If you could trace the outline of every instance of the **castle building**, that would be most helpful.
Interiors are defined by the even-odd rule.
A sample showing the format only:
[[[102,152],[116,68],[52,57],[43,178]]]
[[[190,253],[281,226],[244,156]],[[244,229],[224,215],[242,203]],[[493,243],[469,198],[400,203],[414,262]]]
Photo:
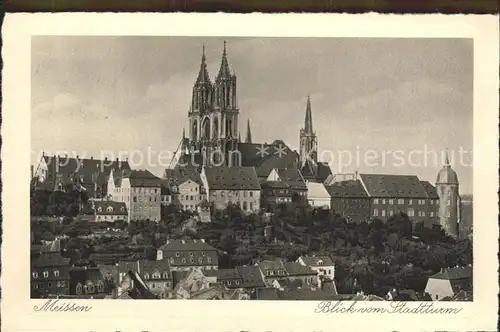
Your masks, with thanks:
[[[436,181],[437,193],[439,197],[439,222],[441,226],[447,234],[454,237],[458,237],[458,226],[461,214],[461,199],[459,193],[459,181],[456,172],[452,169],[449,161],[448,154],[446,154],[445,163],[439,172]]]
[[[75,186],[82,190],[86,191],[89,198],[103,198],[108,195],[108,190],[107,186],[110,173],[114,171],[131,170],[128,161],[114,160],[110,160],[106,158],[103,160],[92,158],[85,158],[53,155],[51,156],[44,154],[39,162],[33,175],[32,183],[36,190],[59,191],[66,191],[68,187]]]

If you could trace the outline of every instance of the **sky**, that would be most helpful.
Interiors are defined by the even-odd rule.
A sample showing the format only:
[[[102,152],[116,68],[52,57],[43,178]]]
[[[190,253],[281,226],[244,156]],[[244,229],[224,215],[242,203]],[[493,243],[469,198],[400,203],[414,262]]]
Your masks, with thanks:
[[[32,38],[32,81],[31,85],[32,119],[32,161],[35,165],[42,152],[50,154],[66,152],[69,156],[123,158],[128,157],[134,167],[148,169],[158,175],[162,174],[180,141],[183,128],[187,129],[188,113],[193,85],[199,70],[203,44],[211,79],[217,75],[225,39],[230,67],[237,74],[240,137],[245,138],[247,118],[251,120],[252,141],[260,143],[281,139],[293,149],[298,149],[300,129],[304,124],[307,95],[311,98],[313,126],[317,135],[321,159],[330,163],[333,173],[352,172],[418,175],[421,179],[434,183],[446,150],[459,177],[461,193],[472,193],[473,101],[473,42],[469,39],[293,38],[253,38],[106,36],[38,36]]]

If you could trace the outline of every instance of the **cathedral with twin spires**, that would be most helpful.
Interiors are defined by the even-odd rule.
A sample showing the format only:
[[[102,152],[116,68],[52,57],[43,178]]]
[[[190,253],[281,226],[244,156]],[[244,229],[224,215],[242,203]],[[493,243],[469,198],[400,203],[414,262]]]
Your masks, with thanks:
[[[252,141],[250,125],[250,119],[247,120],[245,140],[241,141],[241,135],[239,131],[239,114],[237,88],[237,77],[230,67],[226,47],[226,42],[224,42],[221,61],[218,73],[213,81],[208,73],[204,46],[202,52],[200,68],[192,90],[192,96],[188,114],[188,130],[183,132],[183,136],[169,169],[172,171],[176,170],[182,173],[190,170],[200,172],[203,166],[254,167],[259,177],[267,177],[273,168],[300,168],[305,179],[314,182],[324,182],[331,173],[330,165],[317,161],[317,137],[313,130],[311,100],[307,97],[304,127],[300,130],[299,139],[299,152],[291,150],[287,144],[278,138],[270,143],[256,143]]]

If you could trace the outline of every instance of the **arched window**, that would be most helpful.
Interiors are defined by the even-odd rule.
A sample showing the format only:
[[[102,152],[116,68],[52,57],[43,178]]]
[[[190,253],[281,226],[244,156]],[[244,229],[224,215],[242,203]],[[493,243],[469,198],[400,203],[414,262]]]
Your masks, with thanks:
[[[147,273],[144,274],[144,279],[147,279],[145,280],[149,279],[149,274]]]
[[[194,120],[192,124],[192,136],[193,140],[197,141],[197,131],[198,127],[197,120]]]
[[[104,290],[104,284],[100,279],[97,284],[98,293],[99,292],[103,292]]]
[[[205,118],[203,121],[202,126],[202,138],[205,139],[210,139],[210,122],[209,118]]]
[[[212,135],[214,139],[218,138],[218,131],[219,125],[217,116],[215,119],[214,117],[213,131]]]
[[[77,295],[81,295],[82,293],[82,288],[83,288],[81,283],[78,283],[76,286],[76,293]]]

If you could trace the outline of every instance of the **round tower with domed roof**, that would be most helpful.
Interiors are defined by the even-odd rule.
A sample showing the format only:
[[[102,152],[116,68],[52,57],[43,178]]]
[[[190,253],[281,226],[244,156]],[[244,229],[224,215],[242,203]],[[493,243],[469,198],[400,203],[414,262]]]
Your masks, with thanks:
[[[448,153],[446,153],[445,163],[440,171],[439,171],[436,182],[436,187],[439,198],[439,221],[441,226],[447,234],[453,237],[458,237],[458,226],[460,215],[460,207],[459,184],[458,178],[456,172],[451,167],[448,156]]]

